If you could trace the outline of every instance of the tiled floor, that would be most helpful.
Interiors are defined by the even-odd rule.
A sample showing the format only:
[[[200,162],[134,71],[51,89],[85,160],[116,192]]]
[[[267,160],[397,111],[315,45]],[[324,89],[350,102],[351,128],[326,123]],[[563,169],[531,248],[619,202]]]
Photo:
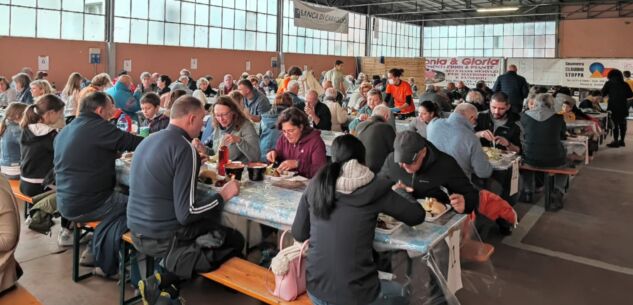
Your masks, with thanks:
[[[579,176],[574,179],[564,209],[556,213],[542,212],[541,208],[519,203],[516,207],[520,215],[537,215],[534,224],[521,240],[503,241],[501,237],[493,237],[496,250],[492,258],[496,279],[486,283],[475,273],[464,274],[465,283],[478,287],[485,283],[486,288],[476,292],[471,288],[460,291],[458,296],[462,304],[566,305],[615,304],[632,304],[631,297],[633,258],[633,236],[630,225],[633,215],[633,141],[627,141],[627,148],[611,149],[602,147],[589,167],[583,168]],[[54,234],[50,237],[38,234],[23,228],[17,256],[25,272],[19,283],[47,305],[88,304],[93,305],[118,304],[117,282],[97,277],[93,277],[76,284],[71,281],[71,251],[57,248]],[[220,286],[201,279],[195,279],[183,287],[183,295],[190,304],[260,304],[253,299],[231,292]]]

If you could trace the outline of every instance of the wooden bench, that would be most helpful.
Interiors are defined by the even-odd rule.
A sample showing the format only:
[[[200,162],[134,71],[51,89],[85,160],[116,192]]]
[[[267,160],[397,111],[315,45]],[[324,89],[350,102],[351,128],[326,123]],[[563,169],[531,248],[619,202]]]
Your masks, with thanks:
[[[274,285],[274,275],[267,269],[243,259],[237,258],[233,258],[220,266],[217,270],[202,274],[201,276],[233,289],[267,304],[285,304],[289,305],[302,304],[312,304],[307,294],[303,294],[297,299],[291,302],[285,301],[274,296],[270,293],[269,289],[273,289]]]
[[[33,199],[30,197],[23,194],[20,190],[20,180],[16,180],[10,179],[9,182],[10,185],[13,193],[16,198],[17,199],[22,201],[25,202],[24,215],[26,219],[28,215],[28,206],[29,204],[33,204]]]
[[[579,170],[575,168],[540,168],[531,166],[523,163],[520,167],[520,170],[527,171],[539,172],[544,173],[545,179],[544,183],[545,189],[544,188],[545,200],[545,208],[549,209],[551,202],[551,195],[554,188],[554,182],[553,175],[561,175],[574,176],[578,174]]]
[[[42,303],[36,298],[27,290],[23,287],[19,285],[15,285],[17,286],[6,292],[0,296],[0,305],[42,305]]]
[[[96,221],[94,222],[80,223],[76,223],[73,227],[73,246],[72,269],[72,278],[74,282],[78,282],[93,275],[92,271],[81,275],[79,273],[80,262],[79,264],[80,256],[80,240],[87,234],[95,229],[100,222]]]
[[[132,238],[130,232],[127,232],[122,235],[122,241],[119,250],[119,259],[120,257],[119,266],[119,305],[127,305],[137,303],[141,298],[140,294],[127,299],[125,297],[125,286],[127,282],[126,277],[127,272],[126,267],[127,263],[129,262],[131,269],[138,266],[132,266],[131,257],[131,253],[137,253],[133,245]],[[152,276],[154,269],[154,258],[146,255],[146,277]],[[137,286],[135,282],[133,286]]]
[[[233,258],[223,264],[216,270],[211,272],[200,274],[203,277],[233,289],[267,304],[300,305],[308,305],[312,304],[307,294],[303,294],[297,299],[291,302],[285,301],[274,296],[270,292],[268,286],[273,290],[274,282],[274,276],[268,269],[240,258]],[[135,251],[132,245],[131,234],[128,232],[123,235],[122,239],[127,248],[123,250],[126,254],[130,251]],[[120,305],[131,304],[124,300],[125,286],[120,287]],[[125,270],[124,261],[120,260],[120,280],[125,274]],[[153,258],[150,265],[147,260],[147,276],[151,275],[152,270],[150,269],[153,264]]]

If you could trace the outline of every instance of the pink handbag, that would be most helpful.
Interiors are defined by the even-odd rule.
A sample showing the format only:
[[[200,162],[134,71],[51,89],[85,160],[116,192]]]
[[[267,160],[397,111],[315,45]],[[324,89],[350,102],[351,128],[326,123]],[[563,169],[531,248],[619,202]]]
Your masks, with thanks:
[[[301,246],[299,256],[296,257],[290,260],[288,264],[288,270],[286,274],[282,275],[275,275],[275,288],[272,293],[273,295],[286,301],[293,301],[299,296],[306,292],[306,267],[304,253],[305,249],[308,244],[308,239]],[[284,237],[287,231],[286,231],[281,235],[280,246],[280,255],[283,248],[283,243]],[[300,247],[294,244],[289,247]]]

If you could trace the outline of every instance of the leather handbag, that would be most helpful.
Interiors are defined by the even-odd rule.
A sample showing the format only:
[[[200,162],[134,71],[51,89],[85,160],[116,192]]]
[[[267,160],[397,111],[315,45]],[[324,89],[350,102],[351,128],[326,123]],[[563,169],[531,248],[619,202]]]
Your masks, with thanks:
[[[305,251],[308,244],[307,240],[302,244],[296,243],[283,249],[283,243],[284,237],[287,232],[286,230],[281,236],[280,245],[280,252],[273,259],[271,266],[275,279],[275,287],[271,294],[286,301],[290,301],[294,300],[301,295],[306,292],[306,264]]]

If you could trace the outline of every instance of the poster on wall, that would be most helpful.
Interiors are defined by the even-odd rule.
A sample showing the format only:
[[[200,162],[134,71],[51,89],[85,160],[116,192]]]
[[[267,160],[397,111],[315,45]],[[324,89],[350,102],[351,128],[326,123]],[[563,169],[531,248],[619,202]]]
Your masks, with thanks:
[[[633,71],[633,59],[612,59],[590,58],[547,59],[516,58],[508,59],[508,64],[516,64],[519,70],[519,74],[524,76],[530,84],[551,86],[558,85],[574,88],[593,89],[601,89],[607,80],[607,76],[610,71],[614,69]]]
[[[475,87],[476,83],[481,80],[485,81],[489,87],[492,87],[497,77],[503,73],[504,63],[504,58],[472,57],[432,57],[426,59],[426,72],[425,74],[426,84],[430,84],[444,86],[449,82],[464,81],[465,85],[469,87]]]
[[[295,0],[294,2],[294,25],[297,27],[301,27],[326,31],[348,34],[349,13],[343,10],[333,8],[316,6],[305,3],[301,1]]]

